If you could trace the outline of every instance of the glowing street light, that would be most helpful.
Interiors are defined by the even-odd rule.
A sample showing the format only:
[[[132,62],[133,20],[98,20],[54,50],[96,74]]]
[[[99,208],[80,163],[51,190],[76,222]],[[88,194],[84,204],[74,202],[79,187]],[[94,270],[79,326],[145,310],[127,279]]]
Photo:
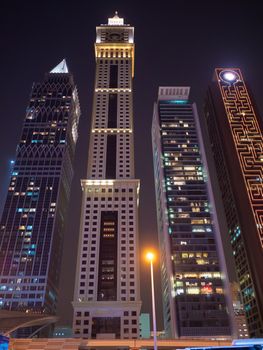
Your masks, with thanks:
[[[146,259],[149,263],[150,262],[151,280],[152,299],[152,309],[153,323],[153,327],[154,345],[154,350],[157,350],[157,336],[156,321],[156,317],[155,302],[154,283],[153,266],[153,262],[155,258],[155,254],[152,252],[150,251],[146,253]]]
[[[154,253],[152,252],[147,252],[146,257],[146,259],[150,262],[154,260]]]

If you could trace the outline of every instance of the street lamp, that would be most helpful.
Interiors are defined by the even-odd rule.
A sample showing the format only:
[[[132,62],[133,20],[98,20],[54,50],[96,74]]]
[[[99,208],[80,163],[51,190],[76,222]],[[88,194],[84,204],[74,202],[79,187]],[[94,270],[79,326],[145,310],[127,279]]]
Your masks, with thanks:
[[[152,299],[152,309],[153,323],[153,327],[154,345],[154,350],[157,350],[157,335],[156,324],[156,320],[155,301],[154,284],[153,265],[153,261],[155,257],[154,253],[150,251],[146,253],[146,258],[150,263],[151,277],[151,281]]]

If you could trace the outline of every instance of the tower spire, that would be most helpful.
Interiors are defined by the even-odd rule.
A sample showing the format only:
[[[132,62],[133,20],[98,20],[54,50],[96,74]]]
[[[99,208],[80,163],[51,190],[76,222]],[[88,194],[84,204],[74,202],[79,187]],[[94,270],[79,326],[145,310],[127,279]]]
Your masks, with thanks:
[[[65,57],[61,62],[50,71],[50,73],[69,73],[68,67],[66,61]]]
[[[108,25],[114,25],[112,26],[118,25],[116,26],[120,25],[124,25],[124,19],[119,17],[118,12],[119,11],[115,11],[115,13],[113,17],[109,18],[108,19]]]

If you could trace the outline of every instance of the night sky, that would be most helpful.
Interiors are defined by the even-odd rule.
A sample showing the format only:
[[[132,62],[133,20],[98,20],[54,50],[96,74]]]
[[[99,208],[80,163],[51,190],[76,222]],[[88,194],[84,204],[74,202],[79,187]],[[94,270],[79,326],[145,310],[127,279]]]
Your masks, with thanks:
[[[10,173],[10,160],[14,158],[16,146],[19,139],[31,88],[33,82],[42,81],[44,75],[66,57],[70,71],[73,73],[78,88],[82,113],[79,128],[79,138],[76,153],[75,170],[67,229],[65,237],[63,263],[61,274],[61,297],[59,306],[60,324],[71,324],[73,291],[76,260],[80,206],[80,179],[85,178],[87,165],[88,140],[90,127],[95,64],[94,55],[95,27],[105,22],[117,9],[121,18],[135,27],[135,69],[134,92],[135,146],[136,177],[141,179],[140,214],[140,242],[141,250],[150,245],[157,247],[155,203],[151,146],[151,121],[154,102],[157,98],[158,86],[181,85],[191,86],[191,100],[196,102],[201,116],[206,88],[211,79],[214,67],[240,67],[251,88],[261,114],[263,114],[263,50],[262,39],[263,35],[262,12],[259,1],[201,1],[136,1],[78,1],[59,0],[29,1],[11,1],[1,6],[0,23],[1,100],[0,157],[0,208],[2,212]],[[142,311],[150,313],[150,283],[149,268],[142,260],[141,269]],[[161,299],[159,266],[156,265],[156,288],[158,308],[158,328],[162,330]],[[235,277],[230,270],[230,279]]]

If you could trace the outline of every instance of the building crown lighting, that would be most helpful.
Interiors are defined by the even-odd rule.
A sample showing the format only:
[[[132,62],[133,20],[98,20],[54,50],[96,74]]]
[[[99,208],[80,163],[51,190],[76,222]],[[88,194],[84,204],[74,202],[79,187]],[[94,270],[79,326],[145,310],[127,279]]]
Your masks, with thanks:
[[[189,99],[190,87],[181,86],[179,87],[166,87],[163,86],[159,87],[158,95],[158,99],[161,100],[167,100],[186,101]]]
[[[69,73],[68,67],[67,66],[66,59],[63,59],[60,63],[51,70],[50,73]]]
[[[118,12],[116,11],[114,16],[112,18],[108,18],[108,25],[117,26],[115,25],[119,26],[124,25],[124,19],[119,17],[118,14]]]

